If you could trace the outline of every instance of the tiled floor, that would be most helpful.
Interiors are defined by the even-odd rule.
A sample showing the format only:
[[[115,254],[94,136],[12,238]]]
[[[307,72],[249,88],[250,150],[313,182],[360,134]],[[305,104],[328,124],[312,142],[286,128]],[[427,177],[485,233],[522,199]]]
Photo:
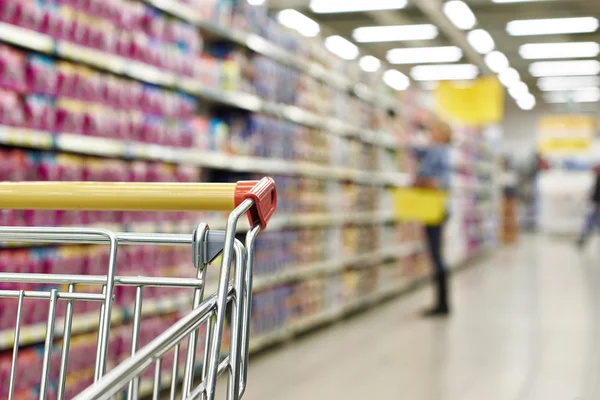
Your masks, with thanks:
[[[481,265],[461,273],[452,280],[454,315],[447,320],[424,320],[418,314],[431,298],[430,290],[425,289],[275,350],[253,358],[250,365],[249,386],[244,400],[318,400],[322,399],[367,400],[383,399],[434,400],[588,400],[600,398],[600,244],[593,243],[584,254],[578,254],[572,242],[561,238],[530,237],[522,239],[519,246],[498,251]]]

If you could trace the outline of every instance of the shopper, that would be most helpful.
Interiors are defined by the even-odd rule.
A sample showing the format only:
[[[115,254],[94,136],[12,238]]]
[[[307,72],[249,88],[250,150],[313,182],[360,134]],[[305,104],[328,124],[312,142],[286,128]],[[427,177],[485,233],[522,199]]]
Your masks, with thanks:
[[[595,227],[600,229],[600,166],[596,166],[594,169],[595,181],[593,188],[590,195],[591,210],[585,220],[583,229],[577,243],[580,248],[584,247]]]
[[[501,222],[502,220],[501,239],[502,243],[508,245],[516,243],[518,239],[519,227],[517,220],[517,209],[518,201],[517,197],[519,186],[518,174],[514,168],[509,157],[504,157],[503,162],[503,170],[501,176],[501,182],[503,190],[503,194],[501,210]]]
[[[429,129],[431,141],[430,146],[416,151],[419,167],[416,185],[420,187],[447,191],[449,187],[450,170],[448,145],[451,139],[451,131],[448,125],[439,121],[433,121]],[[448,286],[447,271],[443,256],[443,248],[442,243],[443,229],[448,216],[447,212],[441,223],[424,226],[429,253],[434,269],[434,276],[436,288],[436,302],[434,307],[425,311],[423,315],[427,317],[446,316],[450,313],[448,295]]]

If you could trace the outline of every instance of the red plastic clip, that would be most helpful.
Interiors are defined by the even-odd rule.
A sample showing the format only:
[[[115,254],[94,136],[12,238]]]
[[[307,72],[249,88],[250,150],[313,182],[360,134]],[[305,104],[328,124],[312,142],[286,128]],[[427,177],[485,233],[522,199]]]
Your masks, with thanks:
[[[277,204],[277,193],[275,183],[273,179],[269,177],[265,177],[259,181],[241,181],[237,182],[235,192],[235,207],[239,206],[245,199],[252,199],[254,203],[253,207],[248,211],[248,215],[251,226],[256,223],[260,224],[261,229],[265,229],[271,217],[275,212]]]

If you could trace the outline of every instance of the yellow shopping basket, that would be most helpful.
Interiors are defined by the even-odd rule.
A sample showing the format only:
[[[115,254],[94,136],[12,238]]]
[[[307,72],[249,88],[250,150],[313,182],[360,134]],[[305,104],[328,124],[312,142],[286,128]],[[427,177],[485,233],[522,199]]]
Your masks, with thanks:
[[[419,188],[396,188],[394,194],[394,211],[397,218],[401,220],[408,220],[417,221],[429,225],[433,225],[441,223],[445,215],[448,192],[439,190]]]

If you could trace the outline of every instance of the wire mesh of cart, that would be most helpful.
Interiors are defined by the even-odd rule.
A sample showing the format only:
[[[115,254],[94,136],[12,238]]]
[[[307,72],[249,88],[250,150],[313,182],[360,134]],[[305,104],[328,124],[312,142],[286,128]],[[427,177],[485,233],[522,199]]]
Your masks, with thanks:
[[[9,372],[0,370],[0,397],[11,399],[33,398],[20,381],[36,387],[35,399],[62,399],[76,395],[76,399],[138,398],[151,393],[153,398],[214,399],[218,377],[227,372],[227,399],[241,399],[246,388],[248,362],[252,281],[253,249],[256,236],[266,225],[276,208],[277,196],[273,179],[265,178],[259,181],[242,181],[235,184],[44,182],[0,183],[0,208],[24,210],[219,211],[230,211],[225,230],[213,230],[205,223],[198,224],[192,234],[133,233],[91,228],[0,227],[0,241],[108,246],[109,258],[103,274],[49,274],[18,271],[0,273],[0,300],[13,299],[15,307],[1,309],[3,314],[14,315],[14,338]],[[123,265],[116,266],[118,248],[131,245],[160,246],[191,246],[190,277],[127,276],[119,273]],[[96,303],[97,340],[88,355],[93,362],[93,383],[78,394],[66,392],[70,346],[76,338],[73,323],[75,306],[81,302]],[[153,288],[189,289],[189,311],[142,347],[140,343],[140,329],[144,317],[143,294]],[[130,345],[125,358],[108,365],[111,348],[111,323],[114,313],[113,301],[123,287],[135,290],[130,309]],[[31,309],[24,306],[33,299],[45,301],[42,311],[47,312],[40,363],[19,362],[20,344],[26,344],[22,337],[24,315]],[[204,295],[209,264],[221,256],[216,292]],[[250,226],[243,244],[236,236],[239,219],[248,214]],[[32,377],[37,366],[41,370],[39,378]],[[226,338],[229,342],[227,350],[223,344]],[[64,314],[56,313],[63,306]]]

